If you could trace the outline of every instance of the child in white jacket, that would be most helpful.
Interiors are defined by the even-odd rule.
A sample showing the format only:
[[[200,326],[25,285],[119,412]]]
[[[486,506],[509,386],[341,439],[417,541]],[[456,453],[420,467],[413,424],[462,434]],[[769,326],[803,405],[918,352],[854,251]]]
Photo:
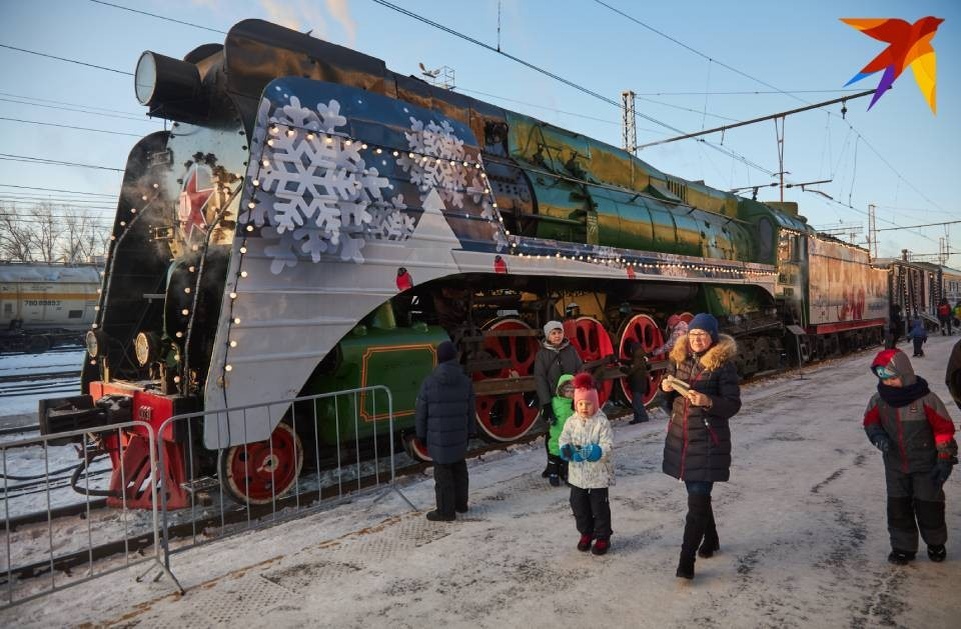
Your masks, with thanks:
[[[608,551],[612,534],[608,487],[615,484],[612,447],[613,436],[609,421],[599,407],[597,392],[590,374],[582,373],[574,377],[574,413],[566,423],[558,441],[562,458],[569,461],[568,482],[571,488],[570,501],[580,538],[576,548],[581,551],[591,550],[594,555],[603,555]]]

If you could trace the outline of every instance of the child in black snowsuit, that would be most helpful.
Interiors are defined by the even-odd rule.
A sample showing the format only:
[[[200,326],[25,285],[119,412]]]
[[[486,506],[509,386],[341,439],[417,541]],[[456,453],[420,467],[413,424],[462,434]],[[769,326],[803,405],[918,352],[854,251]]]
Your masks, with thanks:
[[[945,495],[942,488],[957,461],[957,445],[954,439],[955,428],[941,400],[929,390],[927,382],[914,374],[909,358],[901,350],[885,349],[878,353],[870,367],[879,380],[877,392],[870,400],[862,422],[870,442],[883,453],[887,490],[887,521],[892,550],[887,559],[892,563],[903,566],[914,559],[918,548],[918,531],[927,546],[927,554],[932,561],[941,562],[946,556],[947,527],[945,521]]]

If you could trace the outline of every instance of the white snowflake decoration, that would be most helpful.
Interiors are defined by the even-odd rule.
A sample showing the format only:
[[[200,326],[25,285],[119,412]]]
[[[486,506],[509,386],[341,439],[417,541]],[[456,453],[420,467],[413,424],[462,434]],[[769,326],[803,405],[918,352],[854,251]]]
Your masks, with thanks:
[[[448,209],[462,209],[464,205],[464,195],[469,195],[474,204],[481,207],[480,217],[492,222],[491,227],[493,240],[500,244],[507,243],[504,235],[497,225],[490,192],[485,179],[480,176],[482,169],[462,166],[467,155],[463,140],[457,137],[451,125],[446,119],[439,124],[429,120],[427,124],[411,116],[411,130],[405,133],[412,156],[402,154],[397,163],[409,173],[410,179],[420,190],[422,204],[431,190],[436,189]]]
[[[268,141],[262,156],[261,191],[272,195],[242,212],[240,219],[262,228],[261,235],[272,242],[264,250],[272,259],[271,271],[276,274],[296,265],[299,258],[307,255],[315,264],[326,254],[361,263],[365,260],[362,253],[365,242],[372,239],[405,240],[413,233],[414,221],[405,213],[404,196],[384,194],[394,187],[373,167],[367,168],[359,143],[336,133],[348,122],[340,113],[340,104],[335,100],[317,106],[315,111],[302,106],[297,96],[291,96],[287,105],[277,109],[269,119]],[[316,132],[309,136],[304,130]]]

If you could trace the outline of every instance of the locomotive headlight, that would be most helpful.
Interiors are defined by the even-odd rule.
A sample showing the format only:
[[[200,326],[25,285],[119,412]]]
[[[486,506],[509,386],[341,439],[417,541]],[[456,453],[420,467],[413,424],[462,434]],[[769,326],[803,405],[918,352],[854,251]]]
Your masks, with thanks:
[[[197,66],[193,63],[164,56],[147,50],[139,58],[134,75],[136,97],[141,104],[149,107],[152,115],[174,120],[203,118],[206,114],[207,105],[201,94],[202,88],[201,79]]]
[[[134,344],[135,354],[138,364],[142,367],[146,366],[157,359],[159,352],[159,340],[156,334],[143,331],[137,334]]]
[[[101,330],[89,330],[85,336],[85,344],[88,355],[92,358],[96,358],[101,355],[105,355],[107,350],[106,336]]]

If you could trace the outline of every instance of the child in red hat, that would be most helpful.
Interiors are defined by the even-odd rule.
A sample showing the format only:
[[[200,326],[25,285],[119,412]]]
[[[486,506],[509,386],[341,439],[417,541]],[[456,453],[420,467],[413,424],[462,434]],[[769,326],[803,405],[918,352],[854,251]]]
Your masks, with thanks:
[[[571,488],[570,500],[578,531],[581,536],[576,548],[581,551],[591,550],[596,555],[603,555],[608,551],[612,532],[608,488],[615,484],[612,450],[613,434],[608,419],[599,407],[597,391],[590,374],[582,373],[574,377],[574,414],[568,419],[559,438],[560,454],[563,459],[569,461],[568,482]]]
[[[903,566],[915,558],[918,547],[918,532],[927,545],[927,554],[932,561],[942,562],[946,556],[947,527],[945,521],[945,495],[942,488],[957,461],[957,445],[954,438],[955,428],[941,400],[930,390],[926,381],[915,374],[907,355],[896,349],[885,349],[878,353],[870,368],[878,379],[877,391],[870,400],[863,419],[864,430],[872,444],[882,452],[886,479],[888,528],[892,550],[887,559],[894,564]]]

